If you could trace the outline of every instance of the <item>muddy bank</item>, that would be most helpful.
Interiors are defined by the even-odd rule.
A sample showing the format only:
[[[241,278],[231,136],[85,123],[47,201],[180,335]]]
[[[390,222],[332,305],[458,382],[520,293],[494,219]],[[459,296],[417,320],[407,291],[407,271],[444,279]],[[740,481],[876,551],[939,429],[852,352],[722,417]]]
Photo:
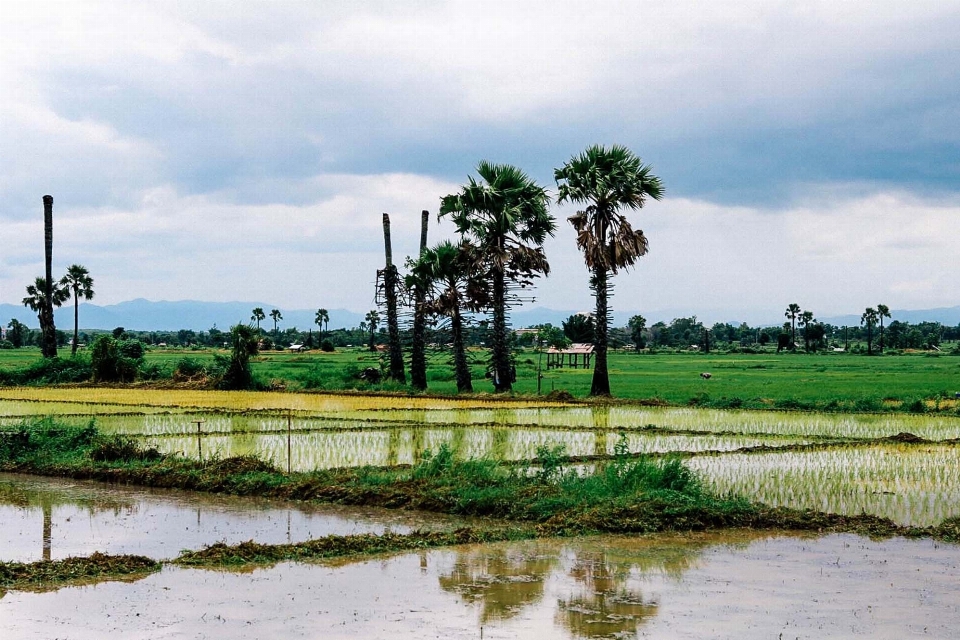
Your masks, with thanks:
[[[161,562],[141,556],[129,555],[113,556],[99,553],[95,553],[88,557],[77,557],[54,561],[43,561],[31,563],[0,562],[0,597],[7,590],[22,590],[41,591],[57,589],[66,586],[99,582],[110,580],[139,578],[160,570]]]

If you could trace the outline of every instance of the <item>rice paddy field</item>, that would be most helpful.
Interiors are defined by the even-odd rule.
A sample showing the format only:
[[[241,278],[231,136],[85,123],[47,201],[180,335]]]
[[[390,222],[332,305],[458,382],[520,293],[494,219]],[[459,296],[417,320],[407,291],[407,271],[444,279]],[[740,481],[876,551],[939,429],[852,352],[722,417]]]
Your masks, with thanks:
[[[683,456],[710,488],[764,503],[851,515],[866,513],[890,518],[899,524],[926,526],[960,514],[960,419],[951,412],[915,414],[896,412],[866,414],[710,409],[690,407],[600,406],[532,399],[450,398],[348,394],[50,387],[0,389],[0,429],[42,416],[54,416],[62,423],[81,425],[94,421],[101,431],[126,435],[163,452],[204,459],[250,454],[286,470],[416,464],[424,453],[447,446],[457,457],[536,462],[540,447],[561,448],[574,464],[601,464],[619,449],[635,454]]]

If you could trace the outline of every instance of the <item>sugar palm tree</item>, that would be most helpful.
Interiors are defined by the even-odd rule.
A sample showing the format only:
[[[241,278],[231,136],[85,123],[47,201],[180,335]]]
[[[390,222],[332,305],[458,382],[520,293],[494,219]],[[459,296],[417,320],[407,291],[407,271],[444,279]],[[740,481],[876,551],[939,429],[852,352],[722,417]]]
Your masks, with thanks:
[[[317,324],[320,329],[320,339],[321,345],[323,340],[323,324],[326,323],[328,327],[329,320],[329,316],[328,312],[325,308],[321,308],[317,310],[315,317],[315,324]]]
[[[872,330],[874,326],[876,326],[878,319],[878,314],[876,310],[868,307],[862,315],[861,320],[861,325],[865,325],[867,331],[868,355],[872,355]]]
[[[796,345],[796,322],[801,313],[801,309],[799,305],[795,303],[788,304],[785,314],[785,317],[791,321],[792,345]]]
[[[283,319],[281,312],[277,309],[273,309],[269,314],[274,323],[274,331],[275,337],[278,333],[278,322]]]
[[[884,346],[884,317],[891,318],[891,316],[888,305],[878,304],[877,313],[879,320],[880,335],[879,338],[879,350],[882,355]]]
[[[663,194],[661,179],[651,173],[651,167],[642,163],[639,157],[625,147],[617,145],[609,147],[593,145],[554,172],[559,190],[558,203],[569,201],[587,206],[568,219],[577,233],[577,243],[584,255],[586,266],[591,272],[590,283],[595,295],[596,305],[595,365],[590,395],[610,395],[609,377],[607,363],[608,329],[610,320],[609,295],[609,277],[631,266],[648,251],[648,241],[641,230],[634,230],[622,211],[642,209],[648,198],[659,200]]]
[[[74,326],[74,334],[72,350],[72,354],[75,355],[78,347],[78,313],[79,301],[81,297],[88,301],[93,299],[94,295],[93,286],[94,282],[87,269],[80,265],[74,264],[69,267],[66,274],[61,279],[59,283],[61,287],[65,288],[67,295],[72,295],[75,303]]]
[[[805,344],[805,351],[809,352],[810,346],[808,332],[809,327],[814,323],[814,316],[813,312],[804,310],[798,318],[798,322],[803,328],[803,332]]]
[[[493,320],[492,343],[492,365],[495,392],[509,392],[512,388],[512,371],[507,329],[508,287],[532,285],[532,278],[549,273],[549,267],[542,246],[547,236],[552,236],[556,228],[555,220],[548,212],[549,197],[544,189],[517,167],[481,161],[477,166],[478,181],[471,176],[459,192],[442,198],[439,216],[451,216],[462,240],[470,242],[476,251],[478,270],[489,280]]]
[[[252,310],[252,314],[251,319],[256,322],[257,330],[258,336],[260,332],[260,322],[266,318],[265,311],[261,307],[257,307]]]
[[[430,314],[444,316],[450,318],[455,375],[458,392],[473,392],[472,382],[464,344],[462,311],[466,308],[478,311],[477,294],[485,290],[482,283],[471,277],[470,265],[476,261],[471,259],[469,245],[462,243],[455,245],[447,240],[434,247],[423,250],[419,259],[411,264],[407,283],[421,286],[427,295],[424,302],[425,311]]]
[[[375,310],[371,310],[366,314],[365,319],[366,325],[369,332],[369,349],[371,352],[376,351],[376,342],[375,338],[376,332],[380,319],[379,313]]]
[[[38,314],[38,319],[40,323],[41,332],[50,330],[48,317],[52,318],[52,314],[48,311],[54,307],[60,307],[69,297],[69,291],[58,283],[48,286],[46,279],[42,277],[37,277],[34,283],[26,287],[27,297],[23,298],[22,304]],[[47,298],[47,291],[51,291],[51,298]],[[56,353],[54,350],[54,358]]]

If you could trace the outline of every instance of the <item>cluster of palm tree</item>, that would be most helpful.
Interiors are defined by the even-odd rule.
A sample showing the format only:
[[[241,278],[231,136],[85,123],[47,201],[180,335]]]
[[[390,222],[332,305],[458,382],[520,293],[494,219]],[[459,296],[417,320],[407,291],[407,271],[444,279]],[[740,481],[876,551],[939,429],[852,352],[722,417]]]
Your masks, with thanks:
[[[94,282],[87,269],[81,265],[74,264],[69,267],[66,274],[58,281],[53,282],[52,286],[48,290],[46,277],[37,277],[34,283],[26,287],[27,296],[22,300],[23,305],[37,313],[42,325],[46,323],[44,312],[49,301],[52,306],[59,308],[72,297],[75,303],[74,316],[74,334],[72,348],[72,354],[76,354],[78,346],[79,330],[79,303],[80,299],[92,300],[94,296]]]
[[[861,317],[861,325],[865,326],[867,331],[868,355],[872,355],[873,329],[879,324],[880,335],[879,344],[879,349],[882,355],[884,346],[883,338],[884,326],[883,321],[884,317],[890,318],[891,316],[888,306],[882,304],[878,304],[876,309],[870,307],[866,308]]]
[[[424,249],[416,260],[408,261],[407,287],[425,295],[419,305],[427,314],[446,317],[450,320],[456,382],[460,392],[473,390],[463,339],[463,314],[482,311],[491,313],[491,375],[496,393],[511,391],[514,377],[507,324],[510,307],[518,290],[531,286],[537,277],[549,275],[550,267],[542,245],[556,231],[556,221],[549,211],[550,197],[547,190],[515,166],[480,161],[476,178],[471,176],[459,192],[442,197],[438,218],[452,220],[460,239]],[[625,211],[641,209],[649,198],[660,199],[664,191],[660,179],[627,147],[594,145],[555,170],[559,203],[570,202],[584,207],[568,219],[577,234],[577,242],[591,275],[590,284],[596,298],[596,356],[591,395],[610,395],[607,356],[611,276],[635,264],[649,249],[643,232],[632,228]],[[368,326],[375,327],[368,317]]]

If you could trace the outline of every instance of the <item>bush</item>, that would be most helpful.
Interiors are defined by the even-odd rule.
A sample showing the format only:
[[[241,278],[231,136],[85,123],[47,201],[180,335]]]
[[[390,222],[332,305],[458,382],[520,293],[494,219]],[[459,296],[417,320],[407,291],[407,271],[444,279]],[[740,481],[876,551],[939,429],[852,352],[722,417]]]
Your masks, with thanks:
[[[333,344],[329,339],[324,339],[321,344],[321,351],[329,353],[336,351]]]
[[[102,462],[157,461],[163,456],[155,447],[143,449],[135,439],[119,435],[112,436],[100,437],[96,439],[90,453],[91,460]]]
[[[131,382],[135,379],[139,367],[142,363],[142,345],[137,341],[119,341],[107,335],[102,335],[94,341],[91,351],[92,378],[94,382]],[[133,342],[138,343],[141,357],[135,358],[125,356],[121,350],[121,344],[128,353],[136,353],[138,348],[126,343]]]
[[[88,381],[92,375],[90,362],[81,357],[71,358],[57,358],[41,359],[40,360],[20,369],[8,370],[0,370],[0,384],[13,385],[74,383]]]
[[[0,349],[13,349],[14,347],[13,343],[7,340],[0,340]]]
[[[175,378],[193,378],[199,375],[208,375],[208,370],[205,364],[199,359],[187,357],[183,357],[176,362],[173,374]]]

